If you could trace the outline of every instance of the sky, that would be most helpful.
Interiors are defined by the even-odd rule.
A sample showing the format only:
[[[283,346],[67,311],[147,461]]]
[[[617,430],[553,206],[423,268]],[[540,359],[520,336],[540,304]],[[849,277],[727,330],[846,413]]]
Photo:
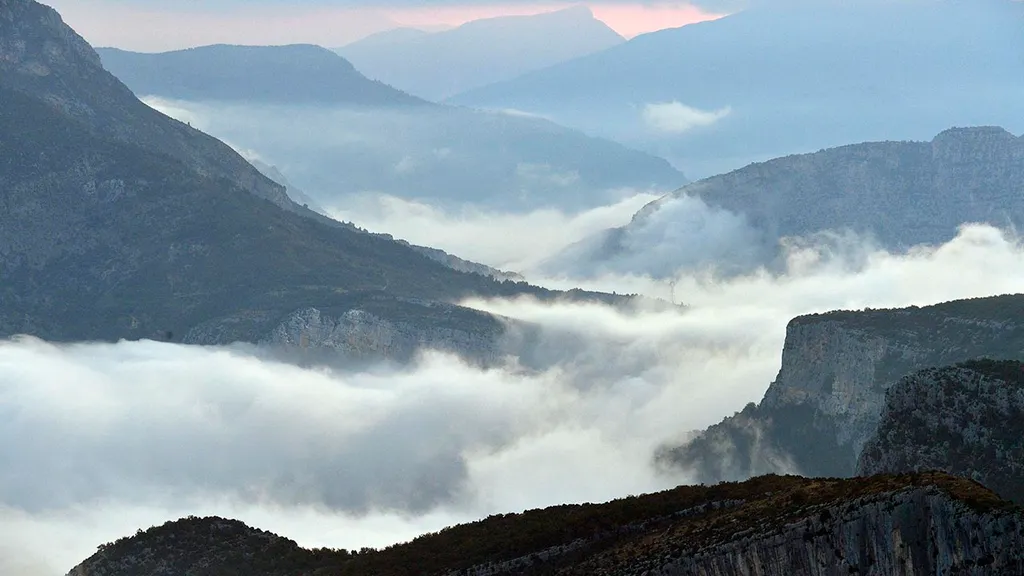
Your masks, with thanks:
[[[309,0],[297,2],[282,0],[259,0],[243,4],[237,0],[182,1],[148,0],[48,0],[48,4],[58,10],[67,22],[95,46],[109,46],[138,51],[163,51],[216,43],[263,44],[311,43],[329,47],[341,46],[376,32],[399,27],[415,27],[432,30],[453,27],[475,19],[512,15],[538,14],[578,5],[573,2],[430,2],[365,3],[341,0]],[[669,2],[596,2],[587,4],[598,18],[626,37],[669,27],[676,27],[716,17],[716,11],[689,3]]]

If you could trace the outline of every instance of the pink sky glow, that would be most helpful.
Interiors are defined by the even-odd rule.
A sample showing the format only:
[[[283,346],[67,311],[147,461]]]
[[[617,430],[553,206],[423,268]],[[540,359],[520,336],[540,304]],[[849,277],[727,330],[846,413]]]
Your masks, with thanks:
[[[215,43],[266,44],[312,43],[330,47],[340,46],[376,32],[400,26],[432,28],[456,26],[471,20],[506,15],[530,15],[564,8],[574,4],[553,2],[544,3],[477,6],[449,6],[426,8],[354,8],[249,6],[245,11],[203,11],[181,7],[171,10],[133,6],[104,0],[43,0],[60,11],[66,21],[94,45],[155,52]],[[595,16],[626,37],[665,28],[675,27],[719,17],[685,3],[654,6],[623,3],[591,5]]]

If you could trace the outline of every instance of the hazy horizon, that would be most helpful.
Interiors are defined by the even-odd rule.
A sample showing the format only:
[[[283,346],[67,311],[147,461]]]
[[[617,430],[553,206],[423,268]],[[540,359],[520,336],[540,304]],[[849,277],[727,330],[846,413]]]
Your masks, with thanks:
[[[641,34],[716,18],[725,14],[689,3],[669,2],[575,2],[568,1],[471,3],[447,2],[437,5],[402,2],[377,4],[341,1],[315,0],[296,4],[278,0],[266,0],[248,5],[231,0],[187,5],[157,0],[50,0],[44,3],[58,10],[66,22],[94,46],[110,47],[143,52],[161,52],[213,44],[274,45],[293,44],[315,44],[331,48],[344,46],[377,33],[399,28],[414,28],[429,31],[450,29],[475,20],[511,16],[537,15],[579,6],[589,7],[595,17],[628,39]]]

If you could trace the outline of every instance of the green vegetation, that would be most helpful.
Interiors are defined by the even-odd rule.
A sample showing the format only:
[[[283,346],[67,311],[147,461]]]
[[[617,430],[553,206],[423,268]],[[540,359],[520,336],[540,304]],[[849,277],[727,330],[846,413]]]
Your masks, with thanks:
[[[1003,497],[1024,504],[1024,362],[977,359],[946,367],[921,370],[902,379],[887,391],[886,406],[877,430],[862,452],[858,468],[861,473],[894,472],[934,469],[978,480]]]

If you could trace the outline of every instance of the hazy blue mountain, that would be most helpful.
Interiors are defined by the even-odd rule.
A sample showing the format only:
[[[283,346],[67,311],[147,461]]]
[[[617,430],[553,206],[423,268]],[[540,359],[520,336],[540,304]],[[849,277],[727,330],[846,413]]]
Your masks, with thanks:
[[[513,78],[521,74],[614,46],[626,40],[594,16],[587,7],[579,6],[554,12],[531,16],[508,16],[472,21],[454,29],[432,33],[406,29],[384,32],[336,49],[366,75],[424,98],[441,99],[466,90]]]
[[[358,72],[349,62],[326,49],[314,45],[262,46],[213,45],[157,54],[132,52],[111,48],[97,49],[104,66],[141,97],[155,94],[178,99],[212,99],[228,101],[255,101],[272,103],[311,104],[347,104],[376,106],[421,105],[425,102],[379,82],[370,80]]]
[[[341,100],[312,100],[308,95],[338,94],[336,79],[319,68],[305,64],[309,54],[318,62],[336,62],[324,69],[341,69],[353,74],[344,83],[361,86],[379,86],[358,75],[342,57],[314,47],[243,47],[219,46],[210,48],[223,62],[244,61],[249,63],[222,77],[210,71],[220,68],[193,56],[206,49],[194,49],[186,59],[181,52],[141,55],[105,52],[109,64],[117,54],[115,71],[136,94],[155,97],[146,100],[170,114],[228,142],[251,157],[277,167],[287,179],[325,209],[335,207],[349,195],[370,192],[458,205],[471,203],[507,209],[528,209],[544,206],[578,208],[599,205],[617,198],[623,189],[675,189],[687,179],[663,159],[569,129],[542,118],[437,105],[396,106],[391,103],[406,96],[385,87],[380,106]],[[278,87],[278,77],[288,78],[288,84],[301,87],[305,94]],[[295,70],[268,75],[267,71],[284,67],[297,55]],[[174,68],[174,80],[162,81],[156,71]]]
[[[340,54],[345,48],[357,46],[361,48],[376,48],[391,45],[424,37],[432,34],[433,32],[417,28],[407,27],[401,27],[377,32],[356,41],[348,44],[344,47],[332,49]]]
[[[940,244],[953,239],[962,223],[986,223],[1012,231],[1024,228],[1024,139],[997,127],[947,129],[927,142],[869,142],[771,160],[692,183],[643,207],[625,227],[605,231],[568,248],[549,262],[550,269],[584,276],[608,271],[649,274],[658,277],[670,276],[679,270],[715,266],[720,272],[749,271],[758,266],[778,264],[784,237],[810,237],[830,230],[842,237],[847,232],[857,233],[856,247],[868,241],[897,252],[921,244]]]
[[[561,123],[666,157],[691,176],[705,177],[765,159],[859,141],[924,139],[951,125],[1000,125],[1019,133],[1024,127],[1024,4],[1007,0],[958,1],[954,0],[870,0],[866,2],[764,2],[751,9],[721,19],[643,35],[616,47],[451,98],[452,103],[499,109],[514,109],[545,115]]]

